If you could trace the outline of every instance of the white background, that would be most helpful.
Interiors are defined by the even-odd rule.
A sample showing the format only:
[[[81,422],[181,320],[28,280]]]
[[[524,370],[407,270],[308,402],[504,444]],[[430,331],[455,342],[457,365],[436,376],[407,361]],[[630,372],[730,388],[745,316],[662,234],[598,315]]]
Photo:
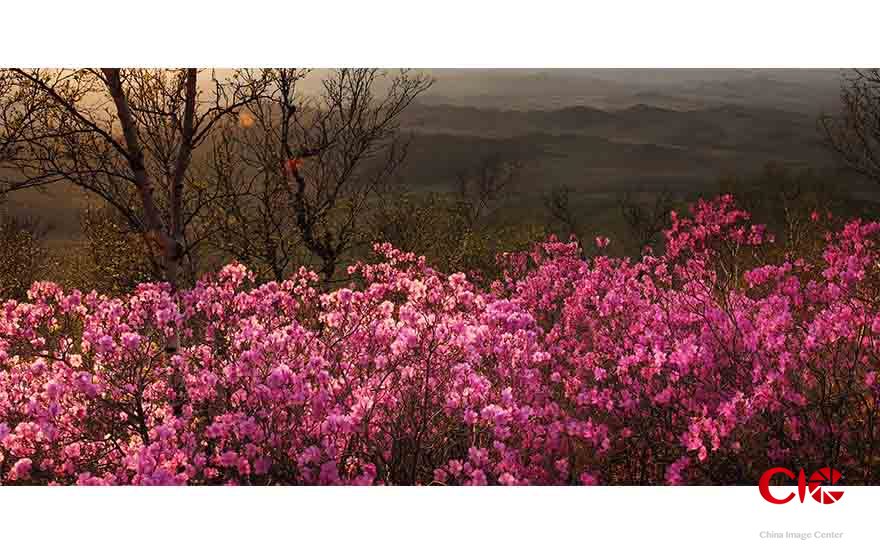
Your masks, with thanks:
[[[148,548],[169,549],[352,548],[533,549],[570,549],[737,548],[741,549],[810,548],[847,548],[868,549],[877,547],[876,504],[880,489],[849,486],[838,504],[823,505],[809,499],[776,506],[761,499],[757,487],[654,487],[488,488],[224,488],[0,488],[0,548]],[[761,531],[792,532],[843,532],[841,539],[761,539]],[[781,497],[786,489],[776,487]]]
[[[878,2],[872,0],[740,0],[723,2],[706,0],[381,0],[160,0],[138,1],[94,0],[9,0],[0,9],[1,65],[68,66],[96,62],[126,66],[251,66],[518,67],[852,67],[878,65]]]
[[[10,1],[0,9],[0,65],[61,66],[94,64],[133,66],[214,66],[555,67],[847,67],[880,65],[878,1],[743,0],[726,2],[668,0],[599,2],[463,0],[241,2],[180,0],[124,1]],[[823,506],[811,500],[778,506],[763,502],[756,487],[630,488],[626,487],[441,489],[437,488],[275,488],[267,489],[199,488],[170,489],[0,488],[0,548],[209,548],[531,548],[780,548],[795,547],[876,548],[876,509],[880,488],[849,487],[840,503]],[[841,540],[760,539],[760,531],[843,531]]]

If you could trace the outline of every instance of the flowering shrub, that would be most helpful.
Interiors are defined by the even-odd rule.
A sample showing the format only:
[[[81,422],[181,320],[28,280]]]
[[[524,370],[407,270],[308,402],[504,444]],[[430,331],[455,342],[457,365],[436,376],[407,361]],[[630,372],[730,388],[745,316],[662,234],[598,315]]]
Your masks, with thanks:
[[[23,484],[536,484],[654,483],[752,484],[768,465],[838,465],[850,480],[871,483],[877,479],[877,369],[880,362],[880,224],[854,221],[828,236],[820,255],[761,262],[771,239],[726,197],[694,205],[690,217],[673,216],[662,255],[648,251],[640,260],[582,257],[578,244],[550,241],[500,259],[505,275],[482,290],[461,274],[445,275],[427,267],[425,260],[379,244],[380,263],[352,266],[359,284],[322,294],[316,274],[303,270],[289,280],[255,286],[246,268],[233,264],[174,296],[164,284],[145,284],[120,300],[37,282],[25,302],[8,301],[0,308],[0,481]],[[166,352],[164,343],[177,334],[181,344],[176,353]]]

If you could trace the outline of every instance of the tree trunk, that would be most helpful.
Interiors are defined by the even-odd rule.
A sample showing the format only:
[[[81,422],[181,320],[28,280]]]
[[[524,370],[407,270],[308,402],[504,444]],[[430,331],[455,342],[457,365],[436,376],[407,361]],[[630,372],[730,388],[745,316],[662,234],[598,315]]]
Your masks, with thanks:
[[[136,183],[142,203],[146,228],[159,242],[165,265],[164,269],[166,282],[171,286],[172,293],[176,295],[178,289],[180,265],[183,255],[180,205],[182,194],[182,184],[183,174],[187,166],[192,145],[192,125],[194,94],[194,86],[188,86],[187,99],[184,143],[182,145],[172,185],[172,203],[173,225],[170,232],[164,225],[154,198],[153,182],[146,169],[143,149],[141,145],[136,120],[132,113],[122,85],[120,69],[103,69],[106,83],[115,105],[126,144],[126,158],[134,174]],[[175,394],[172,404],[175,415],[180,415],[186,399],[186,389],[182,373],[175,368],[171,377],[171,387]],[[175,328],[173,335],[166,340],[165,349],[167,358],[176,353],[180,347],[180,338],[179,329]]]
[[[323,259],[321,273],[323,277],[325,284],[330,284],[332,280],[336,270],[336,257],[327,257]]]

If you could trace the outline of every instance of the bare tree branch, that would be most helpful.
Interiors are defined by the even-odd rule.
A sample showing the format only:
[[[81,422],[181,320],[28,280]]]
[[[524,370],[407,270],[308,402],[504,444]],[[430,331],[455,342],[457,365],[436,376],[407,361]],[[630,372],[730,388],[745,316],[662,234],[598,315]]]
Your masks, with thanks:
[[[826,115],[821,117],[819,123],[826,143],[846,167],[880,184],[880,69],[855,69],[844,76],[844,82],[841,92],[841,110],[839,115],[835,116]]]

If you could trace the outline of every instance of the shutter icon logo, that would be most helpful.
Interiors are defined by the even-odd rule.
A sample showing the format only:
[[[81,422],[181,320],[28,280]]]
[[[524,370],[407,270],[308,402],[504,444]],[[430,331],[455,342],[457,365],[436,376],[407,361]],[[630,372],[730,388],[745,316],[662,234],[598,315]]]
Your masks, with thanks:
[[[797,479],[797,495],[803,504],[807,493],[817,502],[823,504],[832,504],[838,502],[843,497],[843,490],[832,490],[828,487],[836,486],[843,476],[838,470],[827,466],[814,471],[807,480],[804,470],[800,469],[797,475],[789,469],[782,467],[771,468],[764,472],[759,481],[759,491],[764,500],[773,504],[784,504],[793,500],[796,495],[792,491],[788,496],[782,497],[774,496],[770,491],[770,481],[776,475],[781,474],[792,480]]]

